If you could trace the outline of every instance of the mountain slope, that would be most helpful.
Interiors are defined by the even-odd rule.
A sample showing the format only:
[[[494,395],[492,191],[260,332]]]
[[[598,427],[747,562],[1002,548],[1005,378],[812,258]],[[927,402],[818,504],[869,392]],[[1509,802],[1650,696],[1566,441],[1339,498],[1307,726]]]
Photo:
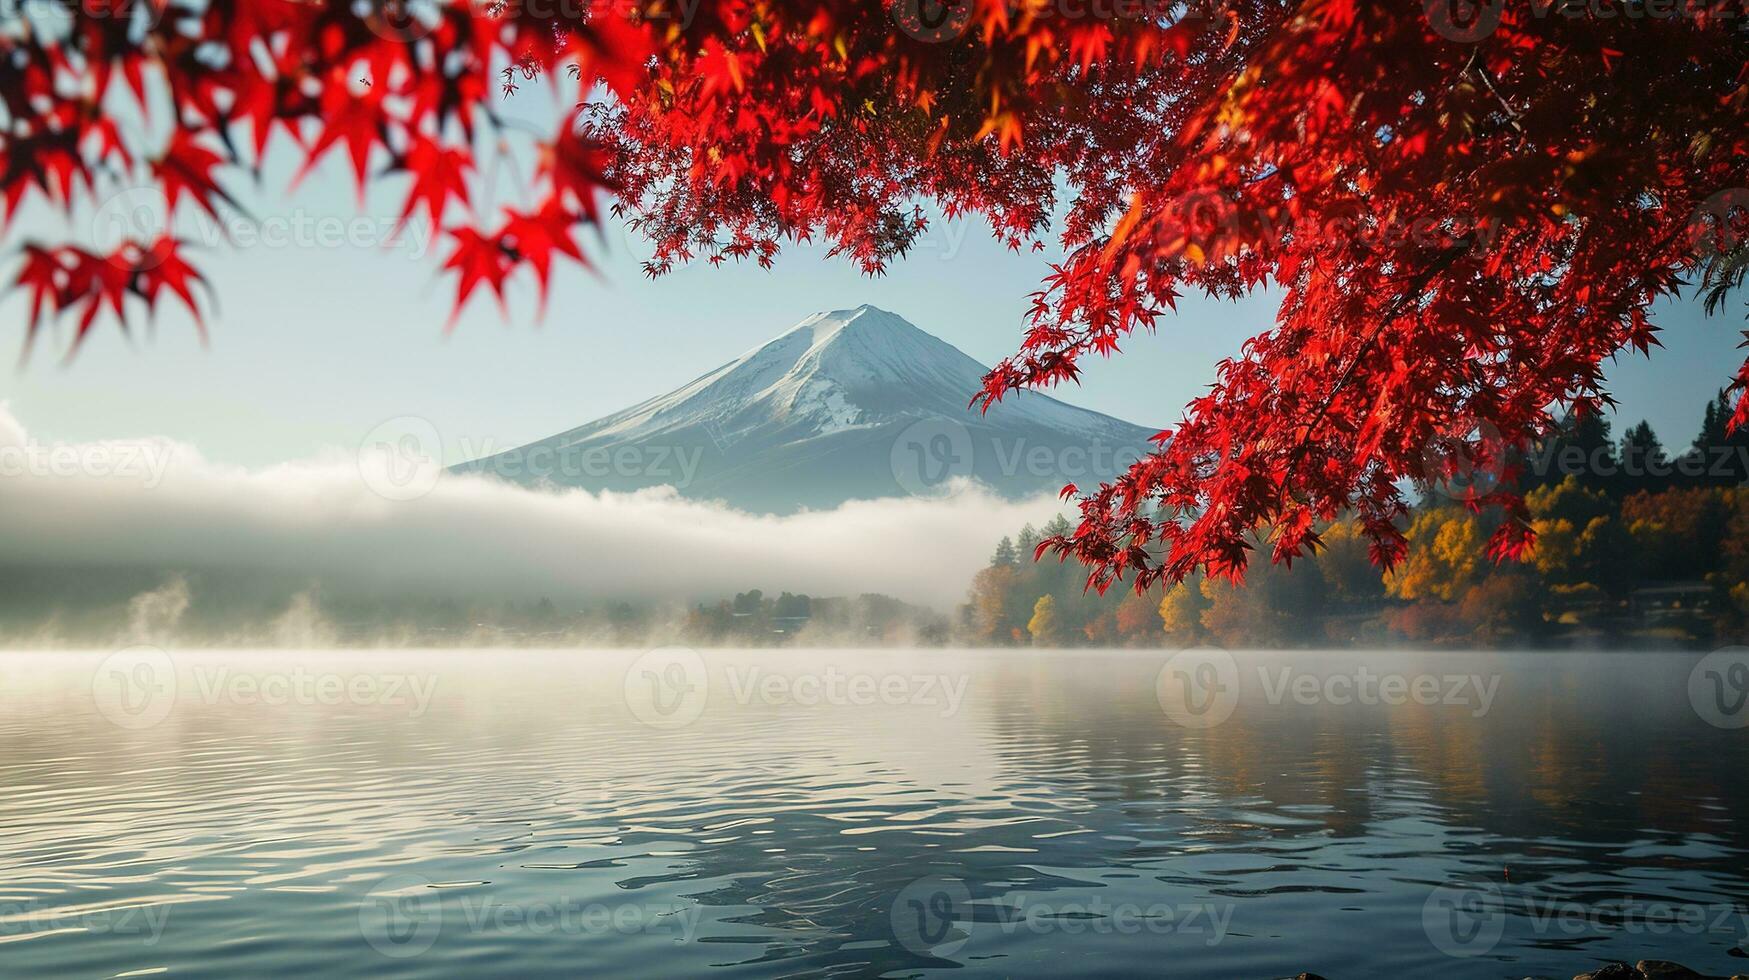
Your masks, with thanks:
[[[987,369],[966,354],[886,311],[866,306],[810,316],[774,340],[668,394],[517,449],[455,467],[461,472],[488,472],[521,483],[621,490],[668,484],[690,497],[723,500],[742,509],[779,513],[834,506],[847,500],[947,492],[957,477],[971,477],[1010,497],[1110,477],[1147,448],[1148,430],[1029,391],[1006,399],[982,417],[966,406]]]

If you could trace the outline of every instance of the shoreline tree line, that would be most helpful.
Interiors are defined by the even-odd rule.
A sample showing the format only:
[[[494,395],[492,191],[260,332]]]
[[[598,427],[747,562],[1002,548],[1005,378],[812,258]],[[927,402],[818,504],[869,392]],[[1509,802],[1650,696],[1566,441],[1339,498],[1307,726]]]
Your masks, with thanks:
[[[1322,546],[1313,556],[1287,564],[1255,563],[1243,586],[1197,574],[1162,591],[1090,590],[1078,564],[1030,560],[1040,541],[1073,533],[1063,516],[999,541],[988,565],[975,575],[955,626],[971,643],[995,645],[1090,646],[1217,644],[1232,646],[1597,646],[1630,641],[1638,646],[1706,646],[1739,641],[1749,634],[1749,431],[1726,432],[1732,406],[1723,391],[1705,407],[1701,430],[1688,447],[1669,449],[1643,420],[1614,440],[1609,422],[1597,413],[1567,417],[1552,437],[1522,453],[1508,454],[1497,479],[1523,495],[1537,542],[1526,556],[1495,564],[1483,546],[1504,518],[1498,509],[1472,510],[1461,501],[1466,494],[1427,486],[1403,523],[1408,552],[1394,569],[1383,573],[1370,559],[1369,542],[1352,521],[1340,520],[1317,527]]]

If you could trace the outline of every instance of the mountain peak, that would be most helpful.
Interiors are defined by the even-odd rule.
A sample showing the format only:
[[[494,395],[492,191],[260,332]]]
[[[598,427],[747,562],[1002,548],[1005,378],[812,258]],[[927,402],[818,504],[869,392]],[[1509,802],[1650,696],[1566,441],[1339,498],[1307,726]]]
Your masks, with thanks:
[[[889,333],[909,333],[928,337],[926,333],[900,316],[869,304],[864,304],[854,308],[819,312],[805,318],[783,336],[807,333],[812,336],[813,346],[825,343],[848,334]]]
[[[891,312],[866,304],[854,308],[814,313],[772,341],[743,357],[737,364],[744,370],[756,365],[775,369],[783,381],[771,380],[775,388],[825,382],[853,390],[924,378],[961,385],[982,376],[982,368],[969,356]]]
[[[738,506],[781,511],[914,491],[897,476],[925,434],[932,437],[925,448],[939,457],[939,435],[963,449],[982,446],[965,459],[968,475],[1010,495],[1057,488],[1066,477],[1109,479],[1118,463],[1145,452],[1150,431],[1031,392],[1016,393],[987,414],[966,407],[987,371],[977,360],[890,311],[869,304],[810,315],[772,340],[669,393],[515,450],[458,467],[529,481],[607,489],[631,489],[668,482],[687,495],[723,498]],[[681,474],[651,469],[628,472],[532,473],[527,460],[587,460],[593,452],[612,460],[685,457],[695,469]],[[1054,455],[1060,449],[1087,462],[1084,474],[1046,465],[1042,474],[1023,467],[1019,453]]]

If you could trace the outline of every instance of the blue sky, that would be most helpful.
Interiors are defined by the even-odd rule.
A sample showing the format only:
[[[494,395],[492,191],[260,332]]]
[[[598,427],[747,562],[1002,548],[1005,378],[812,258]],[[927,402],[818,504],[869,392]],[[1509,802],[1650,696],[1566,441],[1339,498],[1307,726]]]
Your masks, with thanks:
[[[290,163],[271,156],[261,191],[237,190],[255,218],[288,230],[296,222],[340,236],[323,242],[314,230],[287,234],[299,241],[212,248],[198,259],[218,293],[205,350],[187,318],[171,308],[127,338],[112,322],[102,322],[72,364],[60,363],[64,340],[49,332],[29,363],[4,373],[0,398],[37,438],[63,440],[160,435],[194,444],[213,460],[254,466],[309,456],[330,447],[350,450],[378,422],[407,414],[432,420],[450,443],[520,445],[667,391],[761,343],[812,312],[870,303],[894,311],[988,364],[1013,350],[1021,335],[1022,314],[1052,254],[1010,254],[977,223],[939,224],[919,249],[881,278],[868,279],[818,246],[787,249],[774,269],[696,264],[651,283],[640,274],[640,244],[617,228],[586,244],[598,268],[559,267],[545,321],[535,318],[532,282],[521,282],[506,320],[484,296],[476,297],[447,337],[453,287],[434,248],[419,256],[416,240],[385,248],[378,242],[395,217],[398,200],[373,196],[359,211],[341,155],[333,155],[294,193]],[[1230,305],[1188,296],[1158,335],[1138,337],[1113,361],[1088,364],[1083,386],[1054,392],[1065,400],[1153,427],[1174,423],[1185,401],[1212,378],[1214,362],[1269,323],[1274,304],[1265,296]],[[1686,445],[1697,429],[1702,403],[1740,364],[1741,305],[1724,317],[1706,319],[1695,303],[1677,303],[1658,310],[1666,347],[1651,359],[1626,358],[1608,371],[1628,422],[1648,417],[1667,445]],[[89,240],[98,214],[68,219],[27,208],[7,239]],[[500,204],[516,200],[520,167],[507,163],[489,178]],[[28,307],[18,294],[0,301],[0,321],[22,325]],[[362,213],[366,221],[350,232],[339,227]]]

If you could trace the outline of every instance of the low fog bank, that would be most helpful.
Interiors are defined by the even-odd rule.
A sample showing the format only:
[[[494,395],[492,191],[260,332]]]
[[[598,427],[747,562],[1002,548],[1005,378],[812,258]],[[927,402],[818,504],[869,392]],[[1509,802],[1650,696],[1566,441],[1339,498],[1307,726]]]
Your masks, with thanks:
[[[359,642],[429,642],[420,632],[437,620],[456,638],[491,640],[505,625],[560,641],[636,643],[670,634],[699,611],[749,589],[846,598],[822,606],[833,625],[809,623],[815,642],[830,642],[832,628],[855,636],[934,621],[965,598],[966,584],[985,563],[993,540],[1020,523],[1050,516],[1059,505],[1047,497],[1014,503],[969,486],[946,498],[861,501],[777,518],[681,498],[668,487],[627,494],[529,490],[482,477],[445,474],[425,496],[398,502],[372,492],[351,452],[253,470],[207,462],[194,447],[158,438],[66,445],[36,442],[0,402],[0,641],[36,647],[109,640],[147,642],[186,640],[191,623],[210,641],[321,645]],[[914,608],[898,616],[882,596]]]
[[[0,649],[100,649],[142,644],[181,648],[361,648],[648,647],[680,643],[705,647],[805,646],[809,647],[942,646],[956,639],[951,616],[885,596],[815,597],[785,593],[770,598],[755,590],[707,602],[554,601],[546,596],[527,601],[472,601],[451,597],[339,594],[277,577],[216,572],[172,573],[157,586],[133,594],[126,591],[155,573],[142,569],[102,569],[44,575],[0,565]],[[798,605],[805,615],[785,614]]]

